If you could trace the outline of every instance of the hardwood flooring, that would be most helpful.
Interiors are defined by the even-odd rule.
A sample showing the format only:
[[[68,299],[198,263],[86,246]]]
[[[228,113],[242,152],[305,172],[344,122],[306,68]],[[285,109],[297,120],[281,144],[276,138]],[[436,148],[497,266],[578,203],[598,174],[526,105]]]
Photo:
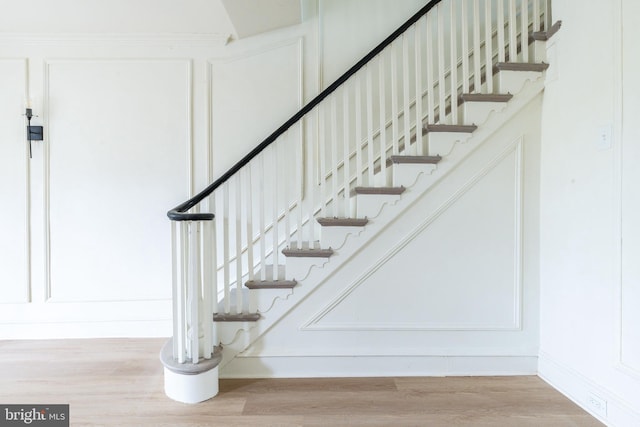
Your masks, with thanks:
[[[603,425],[536,376],[504,377],[461,377],[261,379],[221,380],[219,396],[198,405],[185,405],[170,400],[164,395],[162,369],[157,355],[165,339],[96,339],[92,340],[0,341],[0,404],[70,404],[71,426],[381,426],[567,426],[586,427]]]

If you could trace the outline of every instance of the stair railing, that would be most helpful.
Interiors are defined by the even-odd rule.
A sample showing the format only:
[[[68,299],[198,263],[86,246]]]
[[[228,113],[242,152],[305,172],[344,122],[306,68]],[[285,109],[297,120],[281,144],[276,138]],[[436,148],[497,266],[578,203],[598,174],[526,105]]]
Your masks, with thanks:
[[[465,93],[493,93],[493,66],[498,62],[529,62],[529,35],[551,28],[550,1],[546,0],[435,0],[428,3],[381,43],[204,190],[167,213],[171,220],[173,280],[173,359],[179,363],[197,363],[202,359],[210,359],[218,341],[212,320],[214,313],[241,314],[256,310],[243,291],[244,281],[285,279],[281,248],[313,249],[318,246],[316,217],[355,217],[351,194],[355,187],[391,186],[387,165],[390,155],[430,155],[424,124],[458,124],[459,96]]]

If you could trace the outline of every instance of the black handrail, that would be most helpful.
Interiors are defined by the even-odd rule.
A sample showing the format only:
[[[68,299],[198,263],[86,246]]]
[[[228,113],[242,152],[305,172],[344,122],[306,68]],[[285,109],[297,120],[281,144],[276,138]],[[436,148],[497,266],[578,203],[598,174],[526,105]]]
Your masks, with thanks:
[[[390,35],[324,90],[245,156],[214,182],[192,198],[170,210],[167,215],[171,220],[180,221],[201,220],[199,221],[213,220],[215,214],[209,213],[186,213],[221,185],[228,180],[303,117],[363,67],[435,6],[442,0],[432,0],[422,8]]]

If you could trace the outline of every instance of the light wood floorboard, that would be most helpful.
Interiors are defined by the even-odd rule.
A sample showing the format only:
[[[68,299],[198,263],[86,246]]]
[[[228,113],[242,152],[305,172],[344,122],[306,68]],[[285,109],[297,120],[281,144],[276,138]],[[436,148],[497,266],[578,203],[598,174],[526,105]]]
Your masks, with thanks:
[[[253,379],[221,380],[219,396],[199,405],[185,405],[173,401],[164,396],[162,368],[157,355],[165,339],[96,339],[90,340],[0,341],[0,404],[70,404],[71,426],[358,426],[565,426],[586,427],[603,425],[536,376],[500,377],[323,378],[311,379]]]

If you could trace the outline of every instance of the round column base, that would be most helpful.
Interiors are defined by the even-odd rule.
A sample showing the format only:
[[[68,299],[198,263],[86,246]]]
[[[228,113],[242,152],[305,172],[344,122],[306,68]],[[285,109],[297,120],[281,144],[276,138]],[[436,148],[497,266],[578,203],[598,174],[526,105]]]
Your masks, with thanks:
[[[210,359],[201,359],[198,364],[186,363],[179,363],[173,359],[172,350],[172,338],[165,343],[160,353],[160,359],[164,367],[164,386],[166,395],[170,398],[183,403],[194,404],[207,400],[217,395],[218,391],[218,366],[222,359],[222,347],[214,347],[213,352]]]
[[[185,374],[177,373],[165,367],[164,370],[164,384],[165,394],[170,398],[176,401],[184,403],[193,404],[207,400],[217,395],[219,390],[218,385],[218,366],[208,371],[197,374]]]

